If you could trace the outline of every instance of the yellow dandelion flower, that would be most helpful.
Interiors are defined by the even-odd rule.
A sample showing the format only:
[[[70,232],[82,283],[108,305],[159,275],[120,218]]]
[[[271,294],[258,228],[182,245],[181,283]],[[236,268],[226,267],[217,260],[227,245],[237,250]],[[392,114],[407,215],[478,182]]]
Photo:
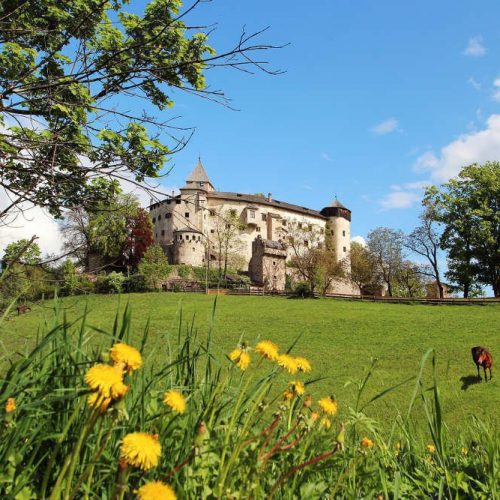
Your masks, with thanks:
[[[168,390],[170,391],[165,392],[163,401],[165,405],[169,406],[172,410],[176,412],[181,414],[185,412],[186,408],[186,400],[182,393],[178,391],[172,390]]]
[[[433,444],[430,444],[426,445],[426,449],[430,454],[435,453],[436,449],[434,445]]]
[[[303,395],[305,392],[305,387],[303,382],[298,380],[294,380],[296,381],[291,381],[289,385],[290,385],[291,390],[297,395]]]
[[[320,426],[325,428],[328,429],[331,427],[331,421],[329,418],[323,417],[320,421]]]
[[[148,470],[157,465],[161,452],[161,446],[157,436],[146,433],[138,432],[128,434],[123,438],[120,451],[120,458],[128,464],[143,470]]]
[[[297,373],[298,369],[297,363],[295,359],[291,356],[287,354],[281,354],[283,355],[279,355],[277,359],[278,365],[285,369],[288,373],[293,374]]]
[[[265,340],[258,342],[255,348],[256,352],[257,352],[262,356],[267,359],[272,361],[276,361],[279,355],[278,352],[278,346],[273,342],[269,340]]]
[[[230,353],[230,359],[243,371],[247,369],[250,363],[251,358],[248,352],[240,348],[237,348]]]
[[[310,416],[313,421],[317,421],[320,416],[318,412],[315,412],[313,411]]]
[[[95,408],[97,404],[99,407],[99,412],[102,413],[106,412],[112,400],[111,398],[104,398],[100,393],[96,392],[91,394],[90,394],[87,399],[88,404],[91,408]]]
[[[176,494],[171,486],[160,481],[154,481],[145,484],[137,490],[137,496],[139,500],[176,500]]]
[[[283,396],[285,400],[290,400],[294,398],[295,394],[292,390],[287,389],[287,390],[284,391]]]
[[[318,403],[322,411],[329,415],[333,416],[337,413],[338,407],[337,403],[333,397],[329,396],[331,397],[326,397],[319,400]]]
[[[97,391],[106,398],[112,398],[117,399],[124,396],[128,390],[128,386],[123,383],[123,372],[119,368],[103,364],[97,364],[90,368],[85,375],[85,381],[90,388]]]
[[[297,357],[296,356],[295,361],[297,365],[298,371],[307,373],[311,371],[311,366],[308,360],[302,357]]]
[[[468,448],[464,447],[461,448],[461,452],[465,457],[468,453]]]
[[[361,447],[366,449],[370,449],[373,448],[374,444],[374,442],[370,439],[367,437],[363,437],[360,442]]]
[[[114,364],[125,368],[129,373],[141,367],[142,365],[142,357],[140,352],[136,348],[131,346],[124,343],[118,343],[113,345],[110,351],[110,357]]]
[[[8,398],[5,404],[5,406],[4,408],[6,413],[12,413],[16,408],[16,403],[15,398]]]

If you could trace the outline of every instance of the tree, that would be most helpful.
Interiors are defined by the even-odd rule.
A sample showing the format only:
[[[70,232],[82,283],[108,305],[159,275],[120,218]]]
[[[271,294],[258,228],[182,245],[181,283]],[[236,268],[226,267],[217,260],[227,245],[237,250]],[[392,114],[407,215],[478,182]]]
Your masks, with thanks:
[[[8,244],[4,252],[3,261],[7,263],[17,263],[31,265],[35,265],[41,263],[41,251],[39,246],[35,241],[24,239]]]
[[[404,236],[402,232],[383,227],[379,227],[370,232],[367,239],[368,248],[374,259],[377,271],[381,280],[386,284],[388,295],[393,297],[393,287],[397,273],[401,266],[404,257],[403,246]]]
[[[150,289],[161,289],[163,282],[167,278],[171,271],[171,266],[170,266],[163,250],[159,245],[153,243],[146,251],[138,267],[139,271],[145,278],[147,285]]]
[[[239,236],[241,230],[245,227],[241,222],[237,210],[230,209],[223,212],[219,210],[216,215],[213,228],[214,232],[210,242],[211,247],[215,251],[218,263],[219,279],[225,279],[227,273],[228,263],[232,258],[232,256],[237,255],[240,251],[242,242]]]
[[[449,276],[463,289],[465,298],[477,282],[492,286],[495,297],[500,297],[500,162],[488,162],[483,165],[474,164],[463,168],[456,177],[439,187],[433,186],[427,189],[424,201],[435,207],[433,219],[442,223],[444,227],[440,245],[447,250],[450,267]]]
[[[398,296],[407,297],[424,297],[426,294],[426,283],[424,277],[429,274],[426,268],[412,261],[404,260],[396,273],[393,288]]]
[[[154,240],[153,233],[153,225],[148,211],[140,207],[137,211],[129,216],[126,222],[126,238],[124,244],[123,252],[127,265],[135,269],[148,248],[152,245]]]
[[[361,293],[364,286],[375,284],[378,278],[376,271],[375,261],[373,256],[366,247],[354,241],[351,244],[350,256],[351,268],[350,278],[358,287]]]
[[[175,89],[227,104],[227,99],[221,91],[207,90],[204,71],[221,66],[243,69],[249,64],[270,74],[265,61],[253,59],[252,54],[265,51],[273,46],[256,43],[255,39],[260,33],[243,33],[235,45],[217,55],[208,44],[208,32],[214,28],[187,25],[188,16],[202,1],[197,0],[181,11],[181,0],[150,0],[141,15],[124,10],[129,1],[77,0],[7,0],[0,3],[0,186],[6,190],[10,203],[0,214],[0,222],[7,223],[26,202],[47,208],[53,216],[60,217],[64,208],[91,208],[106,201],[109,193],[89,182],[97,178],[126,178],[141,184],[148,177],[156,177],[169,156],[184,147],[189,137],[173,137],[184,128],[172,127],[171,120],[157,115],[173,105],[172,94]],[[173,139],[173,146],[167,146],[159,139],[162,133]],[[120,97],[127,99],[126,106],[117,105]]]
[[[434,215],[434,207],[427,201],[424,212],[420,216],[420,225],[411,232],[404,240],[404,246],[414,253],[423,257],[427,260],[429,266],[421,267],[420,271],[428,276],[432,277],[435,281],[438,289],[440,298],[444,298],[444,290],[442,285],[439,265],[440,235],[436,228],[436,223]]]

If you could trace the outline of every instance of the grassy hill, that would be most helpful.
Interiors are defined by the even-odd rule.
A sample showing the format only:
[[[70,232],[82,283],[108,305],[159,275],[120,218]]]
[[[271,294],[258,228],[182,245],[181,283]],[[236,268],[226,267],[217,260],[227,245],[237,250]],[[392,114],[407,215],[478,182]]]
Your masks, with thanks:
[[[254,297],[220,296],[217,301],[213,328],[214,350],[222,359],[242,338],[253,346],[257,339],[272,339],[285,351],[298,338],[292,353],[303,355],[311,361],[314,369],[305,380],[319,379],[308,387],[314,396],[334,393],[340,402],[341,413],[355,404],[356,388],[348,381],[359,380],[370,366],[372,357],[377,359],[376,368],[363,397],[364,402],[385,389],[401,383],[417,374],[422,355],[431,347],[437,355],[437,372],[445,421],[452,428],[474,415],[484,418],[494,418],[495,411],[500,405],[499,381],[495,376],[491,382],[473,383],[476,370],[471,358],[470,347],[477,345],[487,346],[496,358],[500,360],[500,306],[435,306],[348,302],[325,299],[311,300],[296,300],[276,297]],[[193,322],[200,338],[204,339],[208,333],[215,297],[195,294],[150,293],[121,296],[70,297],[63,300],[61,306],[70,321],[77,318],[88,307],[88,324],[100,329],[111,330],[116,311],[130,301],[132,312],[132,336],[138,341],[148,320],[151,326],[146,355],[158,356],[156,346],[175,345],[179,324],[182,315],[183,331]],[[53,316],[53,303],[49,301],[20,317],[13,316],[1,326],[0,341],[5,355],[26,349],[36,336],[39,325]],[[409,381],[367,407],[365,412],[380,421],[382,428],[390,426],[398,412],[405,413],[415,384]],[[415,415],[417,419],[422,417],[421,405],[416,404]],[[430,378],[432,369],[429,362],[425,372]],[[289,380],[283,374],[283,389]]]

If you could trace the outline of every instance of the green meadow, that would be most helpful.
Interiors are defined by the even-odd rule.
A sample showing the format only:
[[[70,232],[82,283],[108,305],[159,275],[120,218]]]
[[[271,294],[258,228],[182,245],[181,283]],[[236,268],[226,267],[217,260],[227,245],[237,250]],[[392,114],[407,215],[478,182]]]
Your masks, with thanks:
[[[367,415],[376,419],[382,429],[389,430],[399,412],[405,415],[414,389],[414,378],[418,373],[421,358],[428,349],[434,349],[437,362],[435,368],[445,424],[451,429],[475,416],[488,420],[497,418],[494,413],[500,406],[499,382],[493,365],[493,381],[478,383],[470,352],[471,346],[484,345],[500,360],[500,307],[495,305],[481,306],[433,306],[350,302],[330,299],[304,300],[270,297],[219,296],[214,308],[215,297],[198,294],[150,293],[119,296],[95,295],[63,298],[59,306],[69,321],[77,320],[87,308],[87,327],[111,331],[117,309],[123,311],[128,302],[131,310],[131,339],[138,341],[149,322],[149,338],[145,354],[158,357],[155,347],[175,346],[181,324],[180,334],[185,336],[192,327],[202,342],[212,327],[213,351],[220,361],[242,340],[253,346],[258,339],[272,339],[284,351],[294,344],[292,354],[304,356],[311,361],[314,370],[306,376],[307,390],[316,398],[331,393],[339,400],[340,416],[356,404],[357,387],[355,383],[361,379],[376,359],[376,365],[359,404]],[[34,344],[39,326],[53,318],[54,301],[46,301],[23,316],[11,316],[2,326],[0,340],[4,356],[26,351]],[[424,423],[423,407],[417,399],[413,412],[415,419]],[[432,365],[429,361],[425,367],[424,382],[432,380]],[[390,387],[389,392],[367,404],[373,398]],[[289,378],[281,374],[284,389]],[[257,362],[258,355],[252,352],[252,359]]]

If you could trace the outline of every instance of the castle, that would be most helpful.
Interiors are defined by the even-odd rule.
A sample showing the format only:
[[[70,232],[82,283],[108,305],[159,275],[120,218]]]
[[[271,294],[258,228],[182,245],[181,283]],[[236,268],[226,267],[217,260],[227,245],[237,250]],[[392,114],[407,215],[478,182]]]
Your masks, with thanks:
[[[186,180],[185,186],[180,189],[180,194],[152,204],[149,208],[154,228],[154,241],[162,247],[172,264],[186,264],[194,266],[204,266],[208,260],[217,261],[221,251],[221,234],[230,227],[236,227],[234,238],[226,240],[232,253],[239,255],[239,266],[248,272],[254,282],[279,290],[284,288],[285,281],[286,263],[291,257],[291,251],[287,244],[291,231],[302,230],[304,235],[315,234],[324,239],[327,232],[331,239],[337,260],[348,259],[350,250],[350,233],[351,211],[335,199],[331,204],[319,211],[273,199],[271,193],[267,196],[216,191],[202,164],[200,160]],[[336,283],[332,291],[340,293],[357,293],[352,285],[348,281]],[[303,245],[307,246],[313,244],[304,238]],[[231,215],[231,226],[226,219]]]

